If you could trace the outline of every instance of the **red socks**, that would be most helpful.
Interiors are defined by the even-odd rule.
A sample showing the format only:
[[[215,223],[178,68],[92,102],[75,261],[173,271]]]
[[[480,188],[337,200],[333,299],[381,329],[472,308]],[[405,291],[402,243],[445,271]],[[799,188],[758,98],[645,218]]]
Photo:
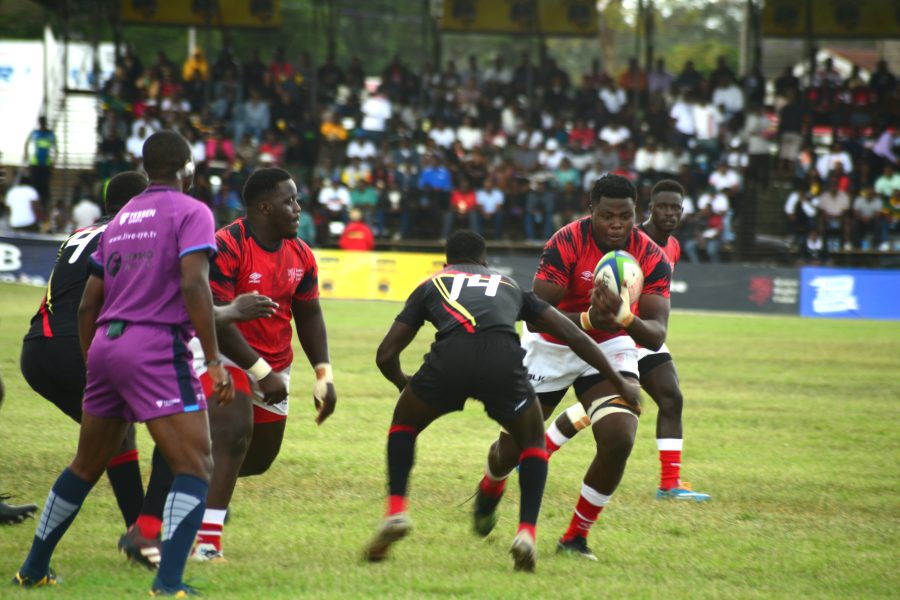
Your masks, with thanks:
[[[658,438],[657,443],[661,468],[660,489],[667,490],[678,487],[680,483],[681,454],[683,445],[683,440],[679,438]]]
[[[135,524],[144,538],[153,539],[159,537],[162,526],[162,520],[154,516],[142,514],[138,516]]]
[[[598,518],[600,514],[609,500],[610,496],[602,494],[583,483],[581,494],[578,501],[569,526],[562,538],[564,541],[568,541],[577,536],[587,538],[589,532],[591,527]]]
[[[487,475],[485,474],[480,483],[480,490],[486,495],[493,498],[498,498],[502,496],[505,490],[507,479],[496,480],[492,479]]]

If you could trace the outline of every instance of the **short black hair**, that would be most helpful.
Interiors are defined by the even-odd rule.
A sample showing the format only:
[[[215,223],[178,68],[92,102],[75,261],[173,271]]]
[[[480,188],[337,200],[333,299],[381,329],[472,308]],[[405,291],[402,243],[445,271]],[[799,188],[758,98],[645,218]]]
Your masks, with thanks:
[[[656,183],[651,190],[651,203],[657,194],[667,192],[671,192],[679,194],[683,199],[686,194],[682,185],[677,181],[670,179],[663,179]]]
[[[283,169],[275,167],[269,167],[265,168],[259,168],[252,172],[245,182],[242,191],[242,199],[246,207],[256,203],[268,192],[274,191],[279,183],[286,180],[292,179],[291,174]]]
[[[448,264],[455,264],[469,262],[473,262],[478,263],[482,262],[486,254],[486,247],[484,238],[476,232],[466,230],[462,230],[454,233],[448,238],[446,246],[446,259]]]
[[[127,171],[116,175],[109,180],[106,186],[104,197],[104,208],[106,214],[116,214],[129,200],[145,191],[149,184],[147,176],[142,173],[135,171]]]
[[[636,191],[635,187],[631,181],[625,177],[614,174],[606,174],[594,181],[591,188],[590,195],[590,200],[592,204],[597,202],[601,197],[616,198],[628,198],[636,203]]]
[[[142,149],[143,167],[151,179],[161,177],[165,178],[172,177],[192,158],[191,148],[186,139],[177,132],[170,130],[164,130],[153,133],[145,142]]]

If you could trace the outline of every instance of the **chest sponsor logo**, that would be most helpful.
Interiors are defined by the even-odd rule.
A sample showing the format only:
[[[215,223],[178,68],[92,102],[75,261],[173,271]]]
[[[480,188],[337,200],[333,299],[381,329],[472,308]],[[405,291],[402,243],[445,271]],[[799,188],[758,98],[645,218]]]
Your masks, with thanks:
[[[263,275],[257,272],[254,272],[249,275],[248,279],[249,283],[254,284],[258,284],[260,283]]]
[[[296,283],[302,280],[303,276],[305,272],[303,268],[287,268],[287,278],[290,283]]]

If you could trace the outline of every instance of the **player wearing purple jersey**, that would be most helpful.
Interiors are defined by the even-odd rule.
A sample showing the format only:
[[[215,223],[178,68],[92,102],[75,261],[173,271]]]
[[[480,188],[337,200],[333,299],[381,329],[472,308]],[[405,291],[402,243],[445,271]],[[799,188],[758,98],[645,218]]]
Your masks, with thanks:
[[[92,269],[79,310],[79,336],[88,371],[79,443],[75,458],[56,481],[47,498],[28,556],[12,582],[27,587],[56,584],[56,578],[49,566],[51,554],[123,439],[129,422],[144,421],[175,475],[165,505],[161,561],[151,594],[184,594],[193,591],[181,581],[185,563],[203,515],[211,467],[210,438],[205,399],[193,368],[187,342],[194,333],[199,337],[219,403],[233,400],[233,388],[218,353],[211,293],[208,280],[209,258],[216,248],[212,215],[206,206],[181,192],[192,184],[193,166],[189,144],[176,132],[162,131],[149,137],[143,148],[143,162],[151,186],[129,202],[109,225],[91,262]]]

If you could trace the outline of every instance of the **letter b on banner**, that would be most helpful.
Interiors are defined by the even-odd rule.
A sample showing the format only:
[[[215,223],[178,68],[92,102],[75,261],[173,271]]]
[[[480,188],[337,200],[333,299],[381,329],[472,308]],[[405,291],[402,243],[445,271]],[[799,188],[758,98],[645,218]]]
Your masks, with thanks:
[[[21,255],[21,251],[15,246],[8,244],[0,243],[0,272],[17,271],[22,268]]]

